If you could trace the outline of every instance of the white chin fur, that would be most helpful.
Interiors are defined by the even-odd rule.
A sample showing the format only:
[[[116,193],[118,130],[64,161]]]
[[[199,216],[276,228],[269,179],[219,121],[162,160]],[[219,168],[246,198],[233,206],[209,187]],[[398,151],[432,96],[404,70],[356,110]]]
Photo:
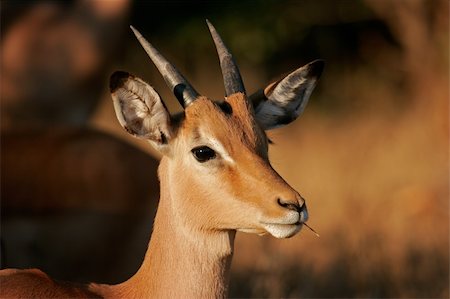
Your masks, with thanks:
[[[302,228],[302,224],[293,224],[289,225],[285,224],[265,224],[264,227],[271,235],[277,238],[288,238],[293,236],[298,233],[301,229]]]

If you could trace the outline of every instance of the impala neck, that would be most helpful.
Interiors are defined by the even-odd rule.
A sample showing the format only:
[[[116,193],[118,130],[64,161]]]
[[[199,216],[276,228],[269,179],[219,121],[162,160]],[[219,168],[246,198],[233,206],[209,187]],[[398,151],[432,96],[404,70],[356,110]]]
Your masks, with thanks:
[[[231,262],[235,232],[214,232],[196,231],[183,226],[177,218],[172,203],[176,200],[184,200],[180,198],[172,198],[169,186],[172,186],[168,158],[163,158],[160,165],[159,172],[161,183],[161,196],[150,242],[143,264],[136,274],[126,282],[115,287],[120,296],[128,298],[134,297],[145,298],[217,298],[226,297],[229,278],[229,270]]]

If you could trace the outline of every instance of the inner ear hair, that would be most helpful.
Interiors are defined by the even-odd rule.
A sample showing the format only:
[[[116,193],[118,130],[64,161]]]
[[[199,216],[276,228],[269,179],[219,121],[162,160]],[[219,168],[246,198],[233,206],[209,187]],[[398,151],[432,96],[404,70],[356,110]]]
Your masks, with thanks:
[[[165,106],[158,93],[147,83],[141,79],[123,71],[118,71],[113,74],[110,79],[110,88],[116,114],[120,124],[127,132],[134,136],[152,141],[156,145],[161,146],[167,144],[171,136],[172,127],[170,116]]]
[[[310,95],[314,88],[324,68],[324,61],[320,60],[315,60],[302,67],[298,68],[285,76],[281,79],[273,82],[263,89],[260,89],[249,97],[255,110],[256,118],[262,127],[266,130],[283,126],[292,122],[303,112],[308,102]]]

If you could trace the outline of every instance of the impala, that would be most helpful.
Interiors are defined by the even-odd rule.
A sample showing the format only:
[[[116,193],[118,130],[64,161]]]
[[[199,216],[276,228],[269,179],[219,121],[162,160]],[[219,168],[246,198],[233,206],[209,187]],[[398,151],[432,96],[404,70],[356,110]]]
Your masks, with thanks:
[[[271,167],[268,157],[268,140],[265,130],[284,125],[296,119],[303,110],[324,66],[323,61],[317,60],[300,68],[247,98],[241,76],[233,58],[213,26],[207,21],[212,36],[217,49],[225,87],[225,99],[220,102],[213,101],[197,92],[171,63],[167,61],[136,29],[130,27],[184,109],[183,113],[171,117],[157,92],[141,79],[125,72],[116,72],[111,76],[110,88],[117,117],[122,127],[133,136],[146,139],[163,154],[158,170],[161,194],[150,243],[142,265],[135,275],[123,283],[116,285],[91,284],[79,286],[56,282],[39,270],[3,270],[1,280],[1,297],[93,297],[116,298],[218,298],[227,296],[228,277],[236,231],[260,234],[269,234],[278,238],[288,238],[298,233],[308,218],[305,200]]]

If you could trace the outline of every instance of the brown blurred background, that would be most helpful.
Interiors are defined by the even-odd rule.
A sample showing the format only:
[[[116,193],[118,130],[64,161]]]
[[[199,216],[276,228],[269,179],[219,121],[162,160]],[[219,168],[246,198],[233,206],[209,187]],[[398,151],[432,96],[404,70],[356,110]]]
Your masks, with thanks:
[[[146,143],[130,137],[118,126],[107,87],[109,74],[122,68],[155,85],[172,112],[181,109],[127,27],[132,23],[182,71],[199,92],[215,99],[223,98],[223,86],[215,50],[204,20],[211,19],[238,61],[248,93],[252,92],[289,71],[317,58],[326,60],[326,69],[303,116],[290,126],[268,132],[274,143],[270,149],[270,157],[275,169],[307,199],[311,216],[310,223],[320,234],[320,239],[307,230],[286,241],[238,233],[232,269],[230,297],[306,297],[449,298],[449,2],[445,0],[265,1],[259,0],[223,1],[61,1],[1,1],[1,267],[39,267],[57,278],[81,281],[120,282],[135,272],[141,261],[147,245],[159,192],[156,171],[159,156]]]

